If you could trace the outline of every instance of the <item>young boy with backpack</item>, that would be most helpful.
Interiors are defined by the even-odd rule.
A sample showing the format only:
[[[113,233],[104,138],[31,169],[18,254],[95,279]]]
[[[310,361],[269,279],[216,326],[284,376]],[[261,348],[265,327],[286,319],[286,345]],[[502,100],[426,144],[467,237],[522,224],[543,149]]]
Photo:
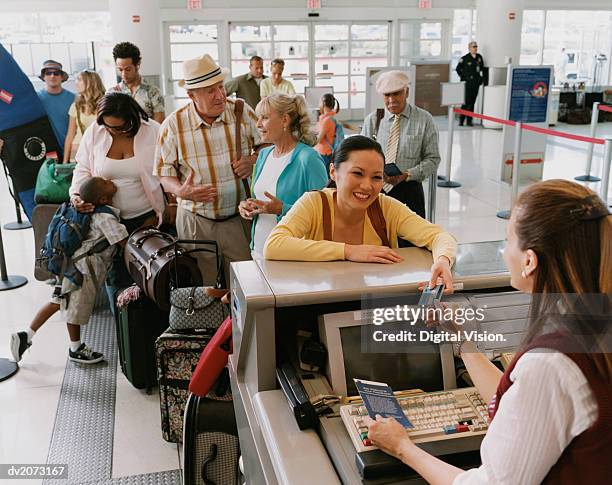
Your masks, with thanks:
[[[84,182],[80,188],[81,199],[97,206],[92,214],[78,213],[75,208],[66,203],[59,208],[50,225],[42,252],[42,258],[50,271],[59,276],[60,282],[54,291],[51,301],[45,304],[38,312],[27,330],[11,334],[11,351],[15,362],[19,362],[23,354],[32,344],[32,339],[39,328],[60,308],[66,320],[70,341],[69,360],[86,364],[100,363],[104,355],[91,349],[80,340],[80,326],[88,323],[92,312],[97,293],[105,279],[108,270],[111,264],[116,244],[123,242],[128,236],[127,230],[119,221],[119,211],[109,206],[117,189],[113,182],[99,177],[92,177]]]
[[[331,93],[327,93],[321,96],[319,109],[320,113],[318,124],[318,138],[315,150],[320,154],[324,161],[326,170],[329,176],[329,166],[333,161],[333,157],[336,150],[345,137],[344,131],[341,124],[334,117],[340,110],[340,106],[338,101]]]

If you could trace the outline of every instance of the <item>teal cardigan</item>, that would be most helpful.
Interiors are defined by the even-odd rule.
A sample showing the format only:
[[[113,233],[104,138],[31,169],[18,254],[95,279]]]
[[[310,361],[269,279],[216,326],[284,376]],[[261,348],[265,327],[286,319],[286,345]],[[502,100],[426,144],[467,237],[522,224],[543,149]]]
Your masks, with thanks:
[[[279,177],[276,186],[276,197],[283,201],[282,213],[276,217],[278,222],[285,215],[302,195],[309,191],[322,189],[328,183],[328,177],[323,160],[317,151],[302,142],[298,142],[287,165]],[[267,162],[268,156],[275,147],[271,146],[261,150],[255,164],[252,186],[253,188]],[[251,249],[253,249],[253,243],[255,227],[257,223],[257,215],[253,219],[251,243]]]

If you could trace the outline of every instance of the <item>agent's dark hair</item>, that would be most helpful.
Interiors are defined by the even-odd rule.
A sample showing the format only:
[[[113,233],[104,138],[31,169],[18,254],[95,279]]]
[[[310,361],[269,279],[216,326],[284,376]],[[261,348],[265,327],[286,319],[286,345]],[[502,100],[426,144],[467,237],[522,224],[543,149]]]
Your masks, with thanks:
[[[339,169],[340,165],[349,159],[351,153],[357,151],[374,151],[382,157],[384,164],[385,156],[383,150],[380,144],[371,138],[361,135],[354,135],[344,139],[334,154],[333,164],[336,171]],[[336,188],[335,180],[334,182],[331,178],[327,185],[328,188]]]
[[[326,107],[333,110],[337,113],[339,113],[340,109],[339,101],[337,99],[334,95],[330,93],[327,93],[322,95],[321,99],[321,103]]]
[[[81,185],[79,189],[80,198],[85,202],[97,205],[102,197],[105,195],[105,182],[103,178],[99,177],[92,177],[85,180]]]
[[[129,42],[122,42],[115,45],[113,49],[113,57],[115,61],[119,58],[124,59],[131,58],[134,65],[140,64],[141,60],[141,54],[139,48],[135,45]]]
[[[130,96],[126,94],[116,92],[112,92],[104,95],[98,103],[97,110],[97,120],[98,125],[104,125],[103,116],[111,116],[120,118],[124,120],[129,129],[126,133],[129,137],[134,137],[138,132],[140,128],[142,120],[148,121],[149,117],[139,104]]]
[[[254,62],[263,62],[263,58],[257,55],[255,55],[251,57],[249,61],[249,65],[250,65]]]

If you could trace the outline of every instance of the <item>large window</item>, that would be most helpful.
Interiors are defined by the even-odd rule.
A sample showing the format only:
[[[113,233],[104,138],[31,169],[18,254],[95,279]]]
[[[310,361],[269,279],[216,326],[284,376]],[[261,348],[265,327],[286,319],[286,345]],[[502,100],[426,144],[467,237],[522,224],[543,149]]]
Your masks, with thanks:
[[[576,80],[591,85],[604,85],[609,83],[612,51],[612,11],[565,11],[557,10],[541,11],[526,10],[524,14],[521,48],[521,64],[549,64],[555,66],[555,81],[559,83]]]
[[[362,110],[365,105],[365,78],[367,67],[388,66],[389,27],[387,23],[377,24],[344,23],[344,24],[314,24],[315,54],[315,86],[333,86],[335,95],[343,110]]]
[[[424,60],[448,58],[447,50],[444,40],[444,30],[446,26],[446,21],[431,21],[411,20],[409,21],[400,21],[400,65],[406,65],[412,60],[416,60],[420,59]]]
[[[284,77],[291,81],[298,93],[303,93],[305,86],[309,85],[309,24],[245,24],[231,23],[230,30],[231,64],[232,76],[237,76],[248,72],[249,66],[249,58],[256,54],[264,59],[264,71],[269,76],[270,61],[275,58],[282,58],[285,62]]]
[[[230,23],[230,38],[232,75],[236,76],[248,71],[249,58],[254,55],[258,55],[264,59],[266,73],[269,73],[269,61],[276,57],[284,58],[285,62],[284,77],[292,81],[297,93],[303,93],[306,86],[331,86],[342,108],[341,117],[362,116],[361,112],[355,114],[352,110],[363,110],[365,103],[365,77],[367,67],[387,66],[389,61],[389,23],[369,23],[353,22],[319,23],[306,22],[298,24],[252,24]]]
[[[545,18],[544,11],[526,10],[523,14],[523,19],[521,39],[521,52],[520,63],[528,65],[542,65],[542,60],[543,44],[545,25]]]
[[[53,59],[63,64],[64,70],[73,75],[84,69],[96,69],[107,85],[115,82],[115,71],[112,53],[110,12],[44,12],[42,13],[3,13],[0,17],[0,41],[13,56],[21,68],[31,79],[37,88],[42,83],[37,78],[41,64],[48,59]],[[74,90],[73,79],[66,86]]]
[[[468,9],[456,9],[454,12],[452,32],[451,57],[451,81],[459,81],[459,78],[455,71],[455,69],[459,59],[468,52],[468,46],[469,42],[475,39],[476,25],[476,11]]]
[[[188,99],[186,91],[182,88],[178,86],[178,81],[183,78],[182,66],[182,62],[189,59],[195,58],[204,54],[208,54],[217,62],[219,62],[218,33],[218,28],[216,24],[169,24],[168,29],[170,67],[169,80],[172,86],[172,93],[177,101],[177,105],[184,104]]]
[[[348,109],[349,103],[350,53],[350,42],[349,38],[350,24],[318,24],[314,25],[315,53],[315,86],[331,86],[334,90],[334,94],[338,100],[342,109]]]

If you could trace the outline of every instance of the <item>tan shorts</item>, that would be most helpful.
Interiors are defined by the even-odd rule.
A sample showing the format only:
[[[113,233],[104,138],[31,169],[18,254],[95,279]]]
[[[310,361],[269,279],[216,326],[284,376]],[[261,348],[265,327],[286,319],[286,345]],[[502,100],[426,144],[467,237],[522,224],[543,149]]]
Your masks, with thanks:
[[[61,314],[63,319],[65,319],[67,323],[75,325],[85,325],[89,322],[95,303],[98,288],[94,285],[94,280],[89,274],[83,274],[83,283],[81,287],[75,287],[66,279],[63,280],[62,290],[64,294],[63,298],[52,297],[52,302],[60,305]],[[96,278],[99,284],[103,286],[106,276],[106,272],[103,274],[96,274]]]

